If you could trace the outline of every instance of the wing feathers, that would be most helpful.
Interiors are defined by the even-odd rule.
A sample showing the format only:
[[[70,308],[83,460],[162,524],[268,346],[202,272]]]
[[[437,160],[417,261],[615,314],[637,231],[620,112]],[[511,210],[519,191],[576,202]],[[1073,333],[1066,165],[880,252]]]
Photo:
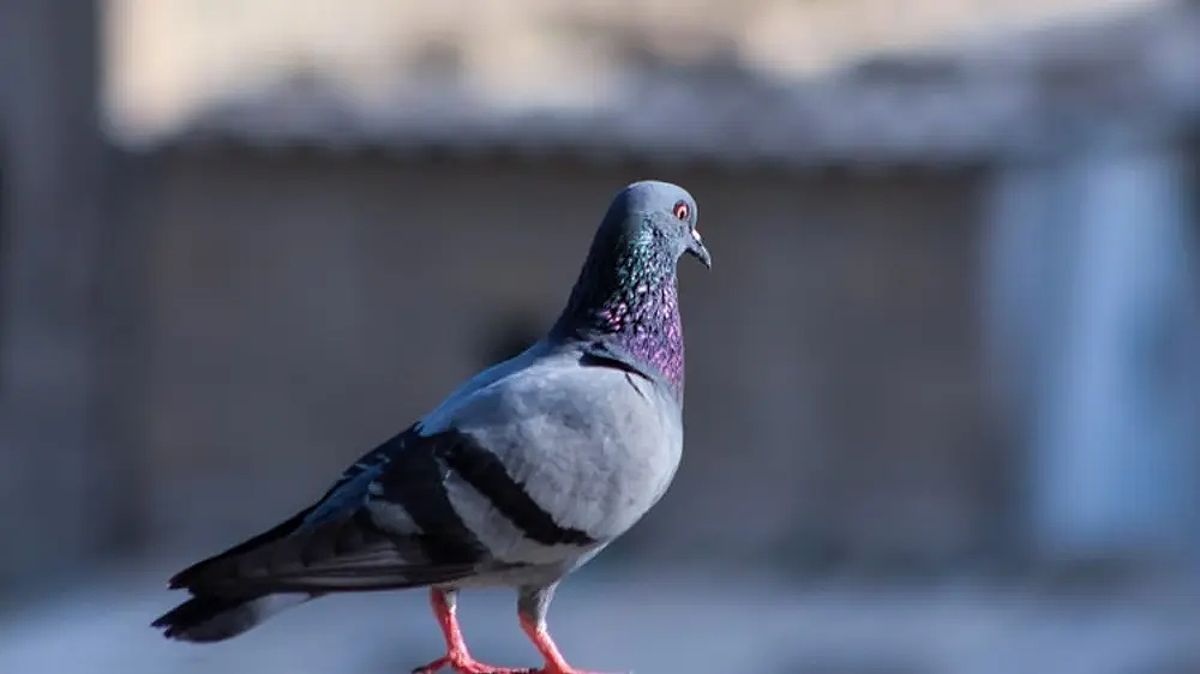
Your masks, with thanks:
[[[514,479],[498,456],[482,446],[472,437],[453,431],[448,431],[439,435],[437,445],[440,458],[464,480],[482,495],[530,540],[543,545],[573,544],[581,547],[598,542],[584,531],[559,525],[551,514],[542,508],[529,494],[523,485]]]
[[[280,592],[325,592],[407,587],[452,582],[476,573],[518,567],[522,562],[500,563],[464,521],[446,485],[452,473],[480,494],[512,527],[515,534],[535,546],[589,546],[597,542],[584,531],[559,525],[551,514],[536,504],[523,485],[512,478],[500,458],[468,435],[452,430],[424,437],[415,426],[388,441],[356,463],[319,502],[272,529],[176,575],[170,585],[200,594],[239,597]],[[486,522],[473,520],[471,526],[488,526]]]
[[[472,559],[452,564],[431,562],[421,536],[401,538],[390,537],[375,526],[363,510],[353,514],[303,529],[232,555],[227,554],[207,562],[200,570],[186,578],[186,587],[195,593],[229,596],[288,591],[342,591],[408,587],[446,582],[468,575],[476,568]]]

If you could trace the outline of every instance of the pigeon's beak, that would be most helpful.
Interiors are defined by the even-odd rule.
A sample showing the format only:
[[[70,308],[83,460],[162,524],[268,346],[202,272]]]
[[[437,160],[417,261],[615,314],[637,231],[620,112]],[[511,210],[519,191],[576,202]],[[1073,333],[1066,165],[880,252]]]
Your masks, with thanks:
[[[693,229],[692,234],[692,240],[687,248],[687,252],[697,258],[707,269],[711,269],[712,263],[711,256],[709,252],[702,242],[699,233]]]

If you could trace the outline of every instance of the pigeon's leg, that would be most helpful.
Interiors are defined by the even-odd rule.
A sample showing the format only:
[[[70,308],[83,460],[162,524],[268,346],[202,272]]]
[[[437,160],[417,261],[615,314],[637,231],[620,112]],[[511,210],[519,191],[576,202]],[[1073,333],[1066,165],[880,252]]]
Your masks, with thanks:
[[[457,594],[455,590],[445,590],[432,588],[430,597],[432,608],[442,630],[447,646],[446,655],[426,665],[413,670],[413,674],[434,674],[444,668],[449,667],[460,674],[524,674],[530,670],[497,667],[481,663],[472,658],[467,648],[456,617],[456,606]]]
[[[522,587],[519,592],[518,611],[521,626],[535,647],[545,660],[545,667],[537,674],[596,674],[572,668],[561,654],[548,632],[546,617],[557,583],[542,587]]]

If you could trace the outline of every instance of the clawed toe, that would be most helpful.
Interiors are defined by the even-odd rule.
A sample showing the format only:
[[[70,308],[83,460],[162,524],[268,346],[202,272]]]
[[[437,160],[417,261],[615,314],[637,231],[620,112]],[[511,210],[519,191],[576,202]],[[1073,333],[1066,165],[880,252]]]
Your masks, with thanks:
[[[494,666],[479,662],[472,659],[458,659],[445,656],[426,665],[413,669],[413,674],[435,674],[444,669],[448,668],[459,674],[534,674],[535,670],[527,668],[514,668]]]
[[[441,670],[444,667],[449,665],[448,658],[442,657],[426,665],[415,668],[412,670],[412,674],[435,674]]]
[[[624,672],[620,673],[612,672],[597,672],[572,668],[564,663],[548,663],[542,668],[528,670],[529,674],[633,674],[630,672]]]
[[[495,666],[469,659],[453,658],[449,656],[444,656],[428,664],[414,669],[411,674],[435,674],[447,668],[458,674],[627,674],[625,673],[608,673],[551,666],[540,668],[512,668]]]

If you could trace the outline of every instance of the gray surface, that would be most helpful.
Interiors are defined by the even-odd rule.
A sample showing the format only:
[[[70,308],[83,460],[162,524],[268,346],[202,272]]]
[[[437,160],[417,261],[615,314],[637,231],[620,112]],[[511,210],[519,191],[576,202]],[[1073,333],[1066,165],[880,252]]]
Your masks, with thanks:
[[[663,578],[627,570],[598,573],[586,571],[564,586],[550,622],[567,656],[578,666],[649,673],[734,672],[817,674],[1036,674],[1141,674],[1200,671],[1200,605],[1194,594],[1150,598],[1050,600],[1022,592],[966,587],[918,590],[869,590],[859,587],[804,589],[783,581],[690,576]],[[177,599],[160,585],[174,562],[135,574],[106,575],[45,601],[0,615],[0,672],[28,674],[244,672],[302,674],[398,674],[439,655],[440,641],[420,591],[329,598],[295,609],[233,641],[207,646],[168,642],[148,627],[148,622]],[[509,592],[466,592],[460,608],[468,638],[479,658],[499,664],[532,665],[538,661],[518,631]]]

